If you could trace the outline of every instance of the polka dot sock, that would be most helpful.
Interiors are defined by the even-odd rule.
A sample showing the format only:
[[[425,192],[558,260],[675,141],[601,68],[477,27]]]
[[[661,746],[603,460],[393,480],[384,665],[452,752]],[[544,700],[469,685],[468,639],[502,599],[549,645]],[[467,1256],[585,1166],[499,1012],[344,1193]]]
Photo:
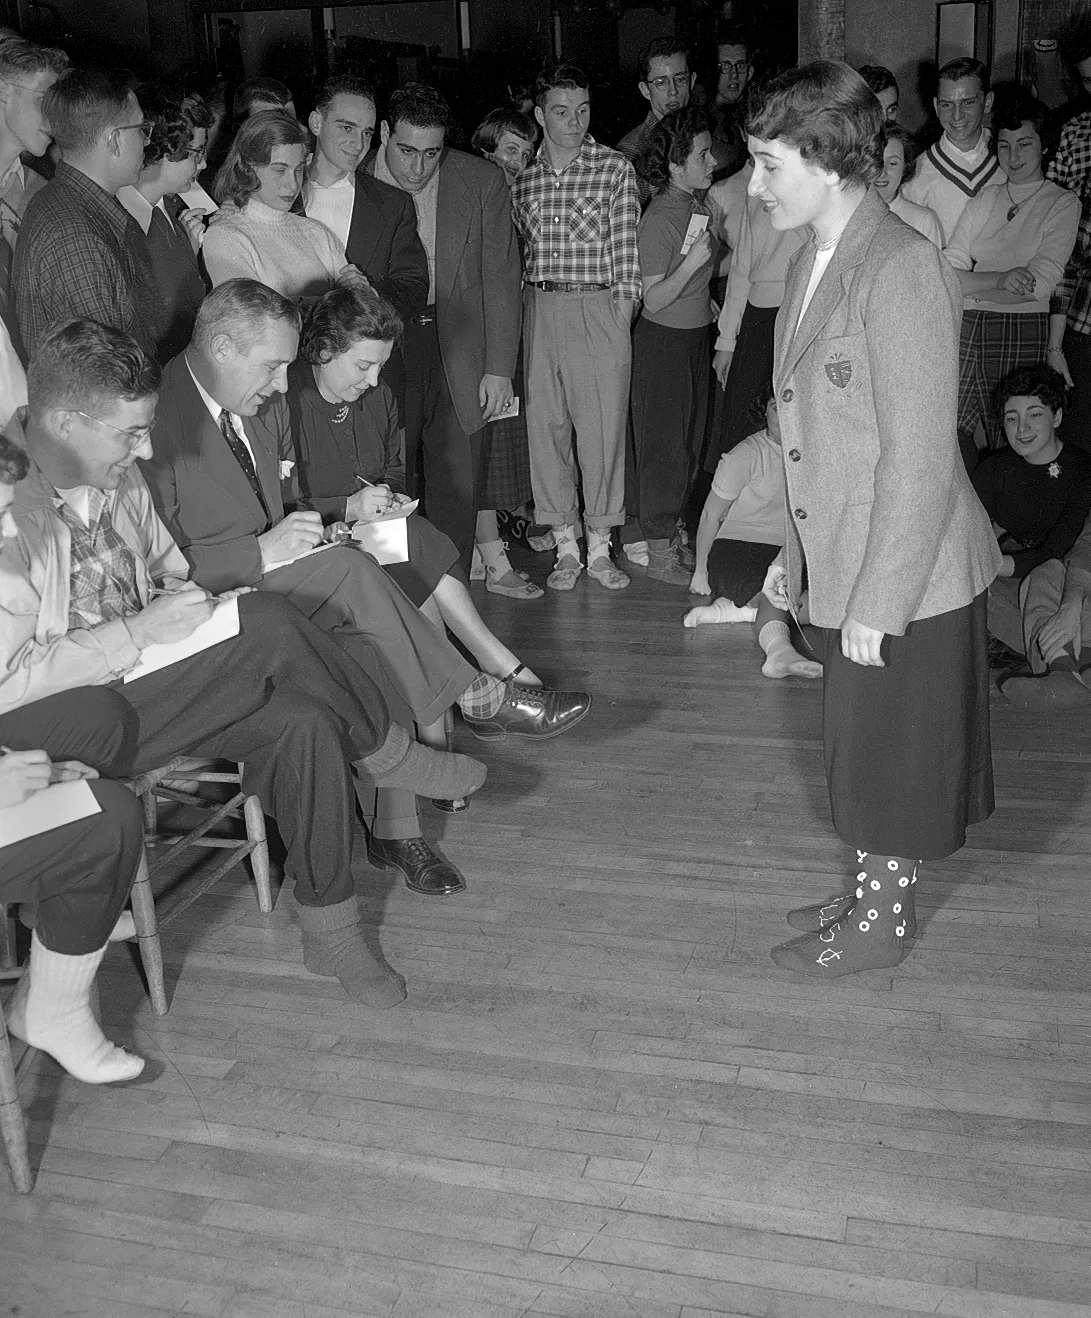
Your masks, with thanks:
[[[831,979],[865,970],[894,967],[904,958],[907,923],[912,918],[915,931],[914,900],[918,863],[901,857],[878,855],[857,851],[858,868],[855,901],[838,921],[773,949],[770,955],[777,965],[811,977]]]

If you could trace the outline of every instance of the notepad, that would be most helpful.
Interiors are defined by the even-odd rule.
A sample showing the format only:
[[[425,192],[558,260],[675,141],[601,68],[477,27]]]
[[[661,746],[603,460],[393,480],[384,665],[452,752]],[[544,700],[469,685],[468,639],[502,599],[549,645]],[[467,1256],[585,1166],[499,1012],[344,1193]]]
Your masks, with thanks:
[[[101,807],[86,780],[78,780],[55,784],[33,794],[22,803],[0,809],[0,847],[4,847],[101,812]]]
[[[217,204],[209,194],[195,181],[187,190],[178,194],[179,198],[186,208],[203,210],[212,213],[219,209]]]
[[[189,657],[239,634],[240,629],[238,601],[236,597],[218,603],[210,617],[183,640],[172,643],[153,644],[142,650],[138,663],[122,680],[126,684]]]
[[[510,404],[506,407],[495,414],[492,420],[498,420],[516,417],[520,414],[520,397],[514,396]]]
[[[709,226],[709,215],[699,213],[691,215],[681,247],[681,254],[685,256],[700,236]]]
[[[417,508],[419,500],[410,500],[373,521],[366,522],[358,521],[353,525],[353,538],[361,549],[373,556],[380,565],[409,562],[407,517]]]
[[[285,567],[324,551],[339,546],[343,541],[327,541],[319,544],[290,557],[270,564],[264,569],[263,576],[267,576],[278,569]]]

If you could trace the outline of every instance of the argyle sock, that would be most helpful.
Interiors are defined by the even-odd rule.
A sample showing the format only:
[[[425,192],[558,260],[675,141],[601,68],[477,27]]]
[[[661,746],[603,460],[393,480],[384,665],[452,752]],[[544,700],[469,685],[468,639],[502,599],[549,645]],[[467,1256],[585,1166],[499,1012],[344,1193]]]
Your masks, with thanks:
[[[480,672],[471,684],[458,698],[457,702],[461,711],[466,717],[479,720],[493,717],[501,707],[506,696],[506,686],[502,680],[484,672]]]

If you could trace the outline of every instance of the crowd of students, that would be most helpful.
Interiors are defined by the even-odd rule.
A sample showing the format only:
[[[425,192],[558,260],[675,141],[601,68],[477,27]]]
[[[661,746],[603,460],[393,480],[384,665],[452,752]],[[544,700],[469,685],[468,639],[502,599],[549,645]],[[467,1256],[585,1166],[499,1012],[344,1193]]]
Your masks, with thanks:
[[[753,622],[767,677],[824,678],[827,773],[835,827],[858,856],[851,892],[788,917],[803,936],[773,953],[778,963],[823,979],[902,959],[920,863],[948,855],[992,808],[985,621],[1029,662],[1002,689],[1022,706],[1091,704],[1081,669],[1091,463],[1085,453],[1091,287],[1091,111],[1068,120],[1053,155],[1054,116],[1026,90],[994,95],[980,63],[960,59],[940,69],[935,107],[943,135],[918,158],[897,122],[898,88],[887,70],[819,61],[754,88],[748,39],[722,33],[717,91],[697,105],[688,50],[662,39],[642,52],[639,88],[649,114],[614,150],[593,139],[590,80],[572,63],[543,70],[530,107],[491,112],[460,152],[450,107],[433,87],[409,83],[382,106],[361,78],[341,75],[318,88],[305,123],[281,83],[252,79],[226,111],[188,88],[145,86],[15,36],[0,40],[0,423],[0,808],[69,777],[91,778],[101,814],[6,848],[0,892],[33,927],[31,963],[8,1013],[12,1030],[92,1082],[127,1077],[140,1065],[105,1040],[88,1007],[89,986],[109,938],[129,931],[121,910],[135,870],[140,810],[110,781],[179,755],[236,760],[283,835],[308,968],[375,1008],[403,1000],[405,983],[366,947],[352,890],[351,839],[357,810],[368,827],[368,856],[424,895],[452,895],[466,881],[422,836],[418,798],[458,811],[484,780],[484,766],[447,750],[453,707],[481,740],[561,736],[590,712],[587,692],[550,690],[481,619],[468,584],[532,603],[545,592],[509,560],[500,525],[523,528],[531,548],[555,554],[545,589],[627,588],[632,568],[708,600],[685,613],[684,624]],[[182,640],[231,600],[239,613],[234,638],[126,683],[148,645]],[[404,515],[409,560],[380,564],[351,544],[355,528]],[[705,477],[712,480],[692,545],[686,511]],[[821,630],[817,653],[794,647],[808,618]]]

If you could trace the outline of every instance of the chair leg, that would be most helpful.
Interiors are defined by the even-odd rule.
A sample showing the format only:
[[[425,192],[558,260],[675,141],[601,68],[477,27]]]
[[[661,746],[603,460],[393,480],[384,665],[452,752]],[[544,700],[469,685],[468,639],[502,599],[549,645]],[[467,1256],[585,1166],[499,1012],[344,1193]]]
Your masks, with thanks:
[[[16,945],[15,906],[0,903],[0,970],[14,970],[16,966]]]
[[[25,1118],[19,1102],[18,1093],[8,1037],[2,1011],[0,1009],[0,1132],[9,1162],[13,1184],[19,1193],[29,1193],[33,1187],[33,1179],[30,1168]]]
[[[244,805],[244,817],[248,839],[255,844],[249,855],[257,889],[259,910],[264,914],[273,912],[273,897],[271,887],[269,855],[264,814],[258,797],[252,795],[245,798]]]
[[[137,876],[132,889],[131,900],[134,922],[137,932],[141,957],[147,980],[152,1008],[156,1015],[162,1016],[168,1013],[162,951],[148,869],[146,852],[141,858]]]

